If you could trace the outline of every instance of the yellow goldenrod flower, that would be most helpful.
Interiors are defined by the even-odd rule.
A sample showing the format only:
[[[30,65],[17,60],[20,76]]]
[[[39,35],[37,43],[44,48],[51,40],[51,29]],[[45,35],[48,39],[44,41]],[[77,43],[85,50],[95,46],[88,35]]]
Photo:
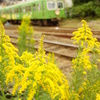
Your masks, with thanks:
[[[82,85],[85,86],[86,86],[86,82],[83,82]]]
[[[100,100],[100,94],[97,93],[96,96],[96,100]]]
[[[27,52],[27,51],[23,53],[21,57],[19,57],[19,59],[21,63],[16,65],[13,69],[10,69],[10,72],[11,70],[13,74],[14,72],[14,76],[10,77],[9,71],[6,75],[7,77],[7,82],[11,82],[11,79],[14,80],[14,86],[13,95],[17,90],[21,95],[22,93],[27,91],[27,100],[33,100],[31,99],[36,97],[37,91],[41,90],[46,92],[52,99],[54,99],[58,96],[60,100],[68,100],[69,92],[69,88],[68,81],[67,81],[65,76],[54,63],[55,62],[50,59],[50,56],[45,55],[45,51],[43,49],[43,38],[42,38],[40,43],[40,47],[38,51],[34,55],[30,53]],[[16,76],[18,77],[17,82],[16,84]],[[17,85],[18,87],[16,90]]]
[[[37,72],[36,71],[34,79],[37,81],[40,81],[41,79],[42,74]]]
[[[1,22],[0,20],[0,76],[1,74],[0,82],[2,94],[4,91],[5,91],[6,84],[4,83],[7,83],[8,85],[9,81],[13,83],[13,77],[17,78],[15,76],[15,74],[13,71],[13,69],[15,66],[15,62],[16,64],[15,60],[19,57],[17,53],[18,51],[11,43],[9,36],[6,35],[5,32],[4,28]],[[16,84],[14,87],[15,92],[14,90],[13,93],[15,93],[18,86]],[[3,95],[3,99],[6,100],[5,96],[4,98],[5,92],[4,95],[3,94],[1,95]]]
[[[33,40],[33,32],[35,32],[33,31],[33,27],[30,25],[31,22],[29,16],[27,16],[27,15],[23,16],[23,19],[20,27],[19,28],[18,48],[19,48],[19,55],[22,55],[23,52],[27,50],[27,51],[34,51],[34,49],[32,49],[34,44],[34,40]],[[32,46],[32,48],[31,49],[33,50],[30,50],[30,47],[27,46]],[[28,39],[27,38],[28,38]]]
[[[14,95],[15,94],[17,89],[19,85],[17,84],[15,84],[13,88],[13,90],[12,94]]]
[[[80,87],[78,93],[78,94],[82,93],[83,89],[84,91],[83,87]]]
[[[85,76],[87,74],[85,70],[83,73]]]
[[[0,63],[2,61],[2,57],[0,55]]]
[[[95,95],[98,91],[99,90],[100,90],[99,86],[100,84],[100,70],[99,72],[97,65],[98,67],[98,62],[96,61],[99,61],[100,55],[99,57],[100,51],[100,42],[98,42],[96,38],[93,38],[93,35],[85,20],[82,20],[83,24],[82,25],[83,27],[78,29],[77,31],[73,32],[74,37],[71,39],[75,40],[75,43],[79,45],[79,47],[77,51],[77,56],[76,58],[72,60],[72,64],[73,72],[72,71],[73,78],[71,87],[72,91],[70,92],[74,91],[74,93],[72,93],[71,93],[73,97],[69,97],[72,98],[69,100],[75,100],[74,94],[75,93],[78,94],[80,99],[88,100],[86,99],[90,98],[88,99],[93,100],[95,99]],[[100,98],[98,94],[97,93],[97,98]]]
[[[32,100],[36,92],[36,90],[35,89],[31,89],[29,92],[27,100]]]

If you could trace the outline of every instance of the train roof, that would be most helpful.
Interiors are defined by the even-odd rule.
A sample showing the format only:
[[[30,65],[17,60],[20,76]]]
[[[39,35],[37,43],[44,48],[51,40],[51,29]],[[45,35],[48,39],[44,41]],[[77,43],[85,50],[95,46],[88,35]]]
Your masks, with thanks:
[[[23,2],[13,5],[8,6],[0,9],[1,10],[9,9],[13,7],[15,8],[19,6],[22,6],[23,4],[23,6],[34,2],[41,1],[39,0],[32,0],[34,1],[29,1]],[[40,0],[43,1],[45,0]]]
[[[33,2],[37,2],[40,1],[38,2],[43,1],[47,1],[45,0],[34,0],[32,1],[28,1],[19,3],[15,5],[11,5],[0,9],[0,11],[3,10],[5,10],[13,8],[17,8],[18,6],[22,6],[33,3]],[[59,1],[60,0],[58,0],[58,1]],[[62,0],[62,1],[63,1],[64,0]]]

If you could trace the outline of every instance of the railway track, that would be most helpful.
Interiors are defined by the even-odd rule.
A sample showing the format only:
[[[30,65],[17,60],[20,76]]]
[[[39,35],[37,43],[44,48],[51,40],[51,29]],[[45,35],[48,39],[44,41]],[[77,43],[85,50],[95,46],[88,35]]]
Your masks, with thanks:
[[[55,27],[35,27],[37,26],[33,27],[35,31],[41,31],[45,32],[43,31],[48,32],[62,33],[72,33],[77,30],[77,28],[75,29],[76,28],[71,29],[73,28],[69,28]],[[8,26],[4,26],[5,29],[10,30],[17,30],[19,26],[20,25],[10,25]],[[96,30],[91,30],[94,35],[100,35],[100,31]]]
[[[76,55],[75,53],[71,54],[71,52],[75,52],[75,51],[78,47],[79,46],[73,45],[72,46],[72,42],[70,43],[64,43],[56,41],[52,41],[53,38],[52,37],[59,37],[57,38],[59,41],[59,38],[63,38],[68,39],[69,42],[73,36],[72,32],[76,30],[77,29],[69,29],[63,28],[59,28],[55,27],[57,28],[51,27],[34,27],[35,33],[36,31],[39,36],[40,32],[42,36],[43,34],[47,36],[45,37],[49,37],[49,40],[48,38],[42,42],[44,42],[44,47],[46,52],[50,52],[55,54],[58,55],[72,59],[73,57],[74,59]],[[15,40],[11,42],[14,44],[16,44],[16,40],[18,37],[18,29],[17,31],[18,25],[16,26],[10,26],[6,27],[8,26],[5,27],[6,31],[6,32],[11,38],[15,38]],[[96,37],[100,42],[100,35],[99,33],[100,31],[92,31],[95,32],[94,37]],[[34,38],[35,42],[36,40],[36,45],[33,47],[36,49],[38,49],[37,42],[41,40],[38,38]],[[51,39],[50,41],[50,35],[51,37],[52,35]],[[60,50],[60,51],[57,50],[61,49]],[[11,29],[12,27],[12,31]],[[14,35],[11,35],[12,34]]]
[[[55,54],[55,58],[59,67],[63,72],[67,77],[69,72],[70,73],[71,70],[72,72],[71,67],[71,60],[76,57],[76,51],[78,47],[77,45],[73,45],[73,40],[71,40],[72,35],[73,37],[72,32],[76,30],[76,29],[61,28],[55,27],[34,27],[34,40],[36,41],[34,47],[36,49],[38,49],[39,45],[38,47],[40,39],[43,34],[45,35],[44,42],[43,40],[44,44],[44,49],[47,53],[50,52]],[[18,26],[6,26],[5,29],[7,31],[5,31],[7,35],[9,35],[11,39],[11,42],[15,45],[16,45],[18,36]],[[93,35],[95,37],[100,41],[100,31],[92,31],[94,32]]]
[[[66,28],[52,27],[34,27],[34,30],[38,32],[40,32],[45,35],[47,35],[51,36],[49,35],[54,36],[62,38],[60,37],[64,38],[68,38],[71,39],[72,36],[73,38],[73,34],[72,33],[78,29],[70,29]],[[93,37],[97,38],[99,42],[100,40],[100,31],[93,30],[92,33],[93,33]],[[7,26],[9,27],[5,26],[6,31],[7,30],[11,30],[12,28],[13,32],[15,29],[16,32],[14,33],[18,33],[16,30],[18,29],[18,25],[14,26]]]
[[[44,49],[46,52],[47,53],[54,53],[55,55],[55,59],[57,63],[56,62],[57,65],[62,71],[66,76],[68,80],[71,70],[72,72],[71,67],[72,64],[71,63],[72,59],[76,57],[76,50],[78,47],[78,46],[70,44],[63,43],[55,41],[44,40],[43,43],[44,41]],[[7,34],[11,39],[12,44],[16,45],[17,44],[18,34],[13,34],[15,35],[9,34]],[[40,39],[34,38],[35,42],[36,40],[34,47],[36,49],[40,48],[39,47],[39,45],[38,47]]]
[[[75,58],[76,55],[75,50],[79,47],[76,45],[69,44],[57,42],[55,41],[43,40],[44,44],[44,50],[47,52],[54,53],[54,54],[62,56],[70,59]],[[11,39],[11,42],[16,45],[17,44],[17,40],[19,36],[17,35],[12,35],[8,34]],[[34,39],[36,42],[34,48],[37,49],[38,49],[38,47],[40,39],[38,39],[34,38]],[[70,53],[72,52],[74,52],[72,56]],[[60,52],[59,50],[60,48]]]

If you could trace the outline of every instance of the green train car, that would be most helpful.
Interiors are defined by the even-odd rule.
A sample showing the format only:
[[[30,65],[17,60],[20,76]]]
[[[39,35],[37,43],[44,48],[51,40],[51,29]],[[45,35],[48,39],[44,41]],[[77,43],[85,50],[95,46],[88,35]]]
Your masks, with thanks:
[[[58,24],[59,20],[64,18],[66,17],[65,15],[64,0],[35,0],[31,1],[25,2],[19,4],[13,5],[0,9],[0,16],[5,18],[10,22],[19,23],[22,19],[24,15],[29,15],[31,20],[33,24],[40,25],[49,25],[53,24],[54,25]]]

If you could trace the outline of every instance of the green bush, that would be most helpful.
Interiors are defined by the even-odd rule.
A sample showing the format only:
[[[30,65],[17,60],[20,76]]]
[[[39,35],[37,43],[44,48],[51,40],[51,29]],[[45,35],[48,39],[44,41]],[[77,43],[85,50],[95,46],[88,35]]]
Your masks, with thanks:
[[[99,17],[100,17],[100,7],[97,7],[95,10],[96,16]]]
[[[1,22],[4,24],[7,20],[6,18],[0,17]]]
[[[96,3],[98,2],[94,2],[90,1],[92,2],[85,3],[81,5],[73,6],[72,8],[68,8],[67,11],[68,13],[68,17],[72,17],[72,18],[76,17],[80,18],[87,17],[91,16],[89,17],[100,17],[100,4]]]
[[[81,3],[81,5],[85,3],[92,2],[96,3],[100,3],[100,0],[73,0],[73,4],[76,5],[80,5]]]

